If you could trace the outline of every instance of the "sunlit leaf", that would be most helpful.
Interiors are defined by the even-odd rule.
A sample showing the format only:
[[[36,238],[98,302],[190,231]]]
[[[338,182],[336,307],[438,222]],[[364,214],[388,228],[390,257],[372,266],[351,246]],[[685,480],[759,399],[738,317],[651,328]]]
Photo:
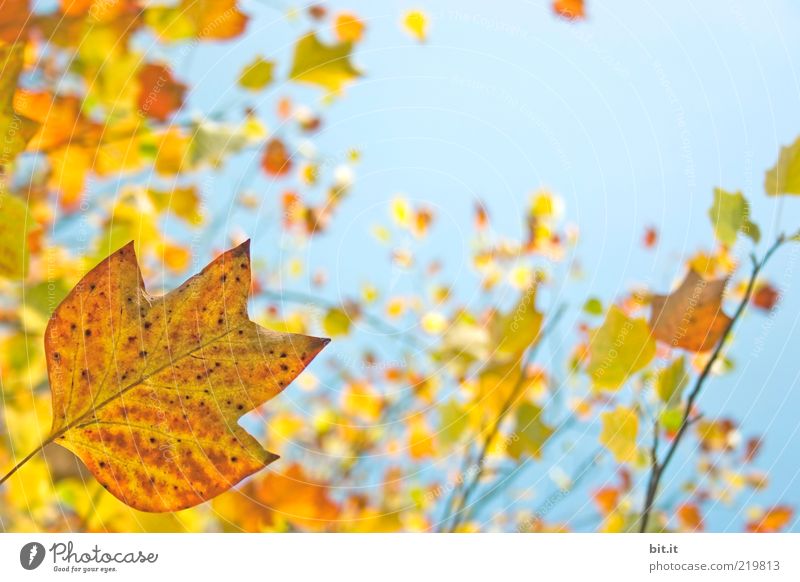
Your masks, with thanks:
[[[619,389],[629,376],[645,367],[655,355],[655,345],[646,322],[642,319],[632,319],[617,307],[612,304],[602,325],[591,333],[589,349],[589,362],[587,370],[595,386],[614,390]]]
[[[725,245],[732,246],[736,243],[738,233],[742,232],[751,238],[754,242],[758,243],[760,239],[760,231],[757,225],[750,221],[750,206],[741,192],[730,193],[717,187],[714,191],[714,201],[708,213],[718,240]]]
[[[245,67],[241,73],[239,79],[239,85],[246,89],[254,91],[259,91],[268,85],[273,81],[275,62],[267,60],[262,57],[258,57]]]
[[[427,40],[429,25],[429,19],[427,14],[420,10],[412,10],[405,13],[402,18],[402,25],[405,31],[419,42],[424,42]]]
[[[237,0],[182,0],[178,6],[152,6],[145,11],[145,21],[164,41],[176,41],[196,38],[202,40],[226,40],[234,38],[243,33],[249,18],[238,9]]]
[[[553,0],[553,11],[559,16],[568,20],[581,20],[586,17],[585,8],[585,0]]]
[[[555,431],[542,420],[542,409],[531,403],[526,402],[519,406],[516,412],[515,425],[512,435],[509,439],[508,453],[512,458],[519,459],[523,454],[527,454],[536,459],[540,459],[545,445]]]
[[[172,114],[183,106],[184,98],[187,89],[186,85],[177,81],[173,76],[171,69],[167,65],[148,63],[139,70],[138,81],[140,88],[138,103],[139,113],[160,122],[166,122]]]
[[[602,429],[600,441],[613,455],[618,462],[625,463],[634,461],[638,454],[637,442],[639,423],[638,416],[635,410],[624,406],[618,406],[615,410],[602,413],[601,417],[602,423]]]
[[[794,511],[791,507],[785,506],[776,506],[763,512],[759,518],[751,521],[747,524],[747,531],[754,533],[774,533],[782,531],[791,521],[794,515]]]
[[[338,40],[344,42],[356,43],[362,40],[366,26],[363,21],[355,14],[348,12],[337,13],[334,23],[334,31]]]
[[[688,376],[685,367],[685,357],[681,356],[657,372],[656,380],[656,392],[662,402],[668,406],[674,406],[680,402],[682,392],[688,381]]]
[[[654,337],[658,340],[672,346],[696,352],[705,352],[710,350],[717,344],[730,323],[730,319],[722,310],[722,302],[727,280],[723,279],[707,281],[694,270],[690,268],[680,286],[669,295],[656,295],[652,296],[650,325]]]
[[[94,268],[57,308],[47,328],[46,347],[53,402],[52,436],[81,458],[100,483],[126,504],[144,511],[171,511],[197,505],[229,489],[233,485],[276,459],[265,449],[237,423],[242,415],[281,392],[321,350],[328,341],[305,336],[283,334],[264,329],[247,319],[247,301],[250,285],[249,244],[245,244],[221,255],[200,273],[166,296],[152,297],[145,290],[132,244],[125,246]]]
[[[800,137],[793,144],[781,148],[779,156],[775,166],[766,172],[764,185],[766,193],[773,196],[783,194],[800,195]]]
[[[352,43],[346,42],[331,45],[323,44],[313,32],[299,39],[295,47],[293,62],[289,78],[296,81],[322,87],[333,93],[337,93],[347,84],[360,76],[360,72],[350,63]]]

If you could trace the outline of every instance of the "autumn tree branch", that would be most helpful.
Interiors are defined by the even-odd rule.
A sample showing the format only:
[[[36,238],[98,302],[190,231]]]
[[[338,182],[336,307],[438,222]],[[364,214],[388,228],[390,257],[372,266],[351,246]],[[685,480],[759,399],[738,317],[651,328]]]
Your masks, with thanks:
[[[659,487],[662,479],[679,446],[692,422],[690,418],[693,407],[725,345],[735,325],[744,313],[751,298],[758,275],[778,248],[788,240],[784,235],[780,235],[768,250],[759,262],[755,255],[751,255],[752,265],[752,270],[745,293],[734,314],[728,324],[711,356],[706,363],[696,381],[686,401],[680,426],[671,443],[663,460],[659,461],[658,456],[658,443],[659,424],[657,419],[654,426],[655,435],[651,455],[651,468],[643,507],[640,520],[639,533],[646,533],[657,496]]]
[[[446,503],[443,521],[446,525],[452,514],[452,524],[444,531],[455,531],[463,520],[468,503],[485,472],[487,454],[492,443],[499,432],[503,421],[519,397],[526,378],[525,363],[534,358],[538,347],[541,343],[558,324],[566,309],[566,305],[560,305],[550,322],[542,332],[538,343],[530,352],[527,357],[522,357],[520,365],[520,375],[512,390],[501,407],[500,412],[493,422],[480,447],[477,459],[474,463],[469,462],[469,456],[465,457],[464,467],[458,485]],[[475,474],[468,481],[465,475],[472,466],[476,467]]]

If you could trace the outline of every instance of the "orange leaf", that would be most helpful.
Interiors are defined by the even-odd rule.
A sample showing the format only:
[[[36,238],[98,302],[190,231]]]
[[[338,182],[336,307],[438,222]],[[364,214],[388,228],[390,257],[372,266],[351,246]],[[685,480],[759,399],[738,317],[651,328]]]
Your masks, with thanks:
[[[696,352],[705,352],[711,350],[718,342],[730,323],[730,319],[722,310],[722,301],[727,279],[708,281],[704,279],[694,270],[690,269],[681,285],[668,296],[658,295],[652,296],[652,309],[650,323],[653,336],[658,340],[672,346]]]
[[[140,88],[138,103],[139,110],[143,115],[164,123],[174,112],[182,107],[187,86],[175,80],[170,69],[164,65],[148,63],[141,68],[138,77]]]
[[[13,43],[24,39],[27,27],[30,23],[30,0],[4,0],[0,5],[0,43]]]
[[[559,16],[568,20],[582,20],[586,18],[584,0],[553,0],[553,11]]]
[[[216,496],[278,458],[266,450],[237,423],[240,417],[280,393],[314,358],[329,340],[266,330],[248,319],[247,302],[251,279],[249,242],[225,253],[177,289],[161,297],[150,296],[145,289],[131,242],[103,261],[83,278],[56,310],[48,324],[45,343],[53,406],[52,439],[77,454],[100,483],[119,499],[138,510],[158,512],[189,508]]]
[[[678,507],[677,512],[678,519],[683,530],[692,532],[703,531],[704,527],[702,516],[698,507],[695,504],[687,503]]]
[[[359,42],[363,37],[365,27],[364,22],[358,18],[355,14],[347,12],[342,12],[336,16],[334,24],[334,31],[338,40],[342,42]]]
[[[289,156],[284,142],[277,138],[273,138],[267,144],[262,159],[262,168],[269,174],[275,176],[282,176],[289,172],[292,166],[292,162]]]
[[[751,298],[751,303],[758,308],[765,311],[771,311],[779,301],[780,295],[779,291],[769,283],[763,283],[756,289]]]
[[[595,492],[594,496],[594,500],[601,514],[608,515],[617,508],[619,501],[620,493],[618,489],[611,487],[604,487]]]
[[[768,510],[757,520],[751,521],[747,526],[748,531],[754,533],[777,533],[786,527],[793,518],[793,509],[787,506],[778,506]]]

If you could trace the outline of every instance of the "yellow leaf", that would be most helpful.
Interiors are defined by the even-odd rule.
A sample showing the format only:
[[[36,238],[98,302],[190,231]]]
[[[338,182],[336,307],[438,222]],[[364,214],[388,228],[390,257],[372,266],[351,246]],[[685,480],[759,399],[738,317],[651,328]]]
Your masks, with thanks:
[[[0,276],[13,279],[19,279],[24,278],[28,271],[29,251],[27,236],[33,225],[26,204],[18,198],[4,193],[0,189]]]
[[[413,10],[405,13],[402,18],[402,24],[405,31],[419,42],[423,42],[427,39],[429,24],[429,20],[427,14],[420,10]]]
[[[800,195],[800,137],[793,144],[781,148],[780,154],[775,166],[766,172],[764,186],[767,194],[773,196],[784,194]]]
[[[635,461],[638,455],[637,442],[639,420],[635,410],[623,406],[619,406],[613,411],[601,413],[602,427],[600,441],[613,455],[618,462],[623,463]]]
[[[79,205],[85,186],[87,176],[91,169],[93,154],[88,150],[75,146],[68,146],[52,152],[47,156],[51,167],[50,187],[59,192],[59,202],[62,207],[69,209],[74,209]]]
[[[182,0],[178,6],[153,6],[144,11],[145,22],[165,41],[176,41],[196,38],[202,40],[226,40],[237,37],[244,32],[249,18],[238,9],[237,0]]]
[[[300,38],[295,47],[293,64],[288,78],[300,82],[320,86],[336,94],[348,83],[360,76],[360,72],[354,68],[350,61],[352,44],[347,42],[331,45],[324,44],[317,38],[316,34],[312,32]]]
[[[347,413],[367,421],[374,421],[378,420],[383,410],[384,402],[380,394],[368,383],[359,381],[348,384],[344,391],[344,396],[343,409]]]
[[[523,293],[516,306],[507,313],[497,319],[492,328],[492,347],[495,351],[493,356],[500,361],[519,361],[525,351],[539,340],[544,315],[536,309],[536,302],[537,288],[533,286]]]
[[[246,89],[254,91],[259,91],[271,83],[273,78],[275,62],[266,60],[262,57],[258,57],[244,68],[239,78],[239,85]]]
[[[203,217],[201,213],[201,201],[200,196],[195,186],[189,186],[185,187],[177,187],[169,193],[151,189],[147,193],[158,211],[163,212],[169,211],[193,226],[197,226],[203,223]]]
[[[642,319],[632,319],[616,306],[612,304],[602,325],[591,333],[589,351],[590,359],[587,370],[596,387],[615,390],[620,388],[629,376],[643,368],[651,361],[655,354],[655,345],[646,322]]]
[[[328,310],[323,319],[323,328],[326,334],[335,337],[346,335],[348,334],[351,326],[351,317],[342,309],[335,308]]]
[[[659,371],[656,380],[656,392],[662,402],[669,406],[674,406],[680,403],[682,392],[688,381],[688,377],[685,367],[685,358],[681,356]]]
[[[516,414],[516,424],[508,445],[508,454],[515,459],[519,459],[522,455],[527,453],[536,459],[540,459],[545,445],[555,431],[542,420],[542,409],[531,403],[526,402],[519,407]]]
[[[219,256],[201,272],[167,295],[156,297],[147,294],[131,243],[114,253],[86,275],[54,312],[46,333],[46,350],[53,404],[53,421],[50,438],[78,455],[101,484],[127,505],[145,511],[173,511],[194,506],[216,496],[276,459],[238,424],[239,417],[281,392],[325,346],[328,340],[273,332],[248,320],[247,301],[251,280],[249,242]]]

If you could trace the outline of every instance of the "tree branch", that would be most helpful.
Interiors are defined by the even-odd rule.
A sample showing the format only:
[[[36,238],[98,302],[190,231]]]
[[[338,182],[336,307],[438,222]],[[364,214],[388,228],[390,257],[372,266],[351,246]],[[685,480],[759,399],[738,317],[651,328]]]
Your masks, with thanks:
[[[751,255],[753,266],[746,290],[744,295],[715,349],[697,379],[687,399],[680,426],[668,449],[663,461],[658,461],[657,451],[659,426],[657,420],[654,428],[655,434],[650,476],[648,483],[646,496],[640,520],[640,533],[646,532],[655,502],[661,480],[687,430],[692,423],[690,419],[692,408],[722,351],[735,325],[744,313],[752,295],[757,278],[761,271],[774,253],[787,240],[785,236],[781,235],[776,240],[760,261]]]

